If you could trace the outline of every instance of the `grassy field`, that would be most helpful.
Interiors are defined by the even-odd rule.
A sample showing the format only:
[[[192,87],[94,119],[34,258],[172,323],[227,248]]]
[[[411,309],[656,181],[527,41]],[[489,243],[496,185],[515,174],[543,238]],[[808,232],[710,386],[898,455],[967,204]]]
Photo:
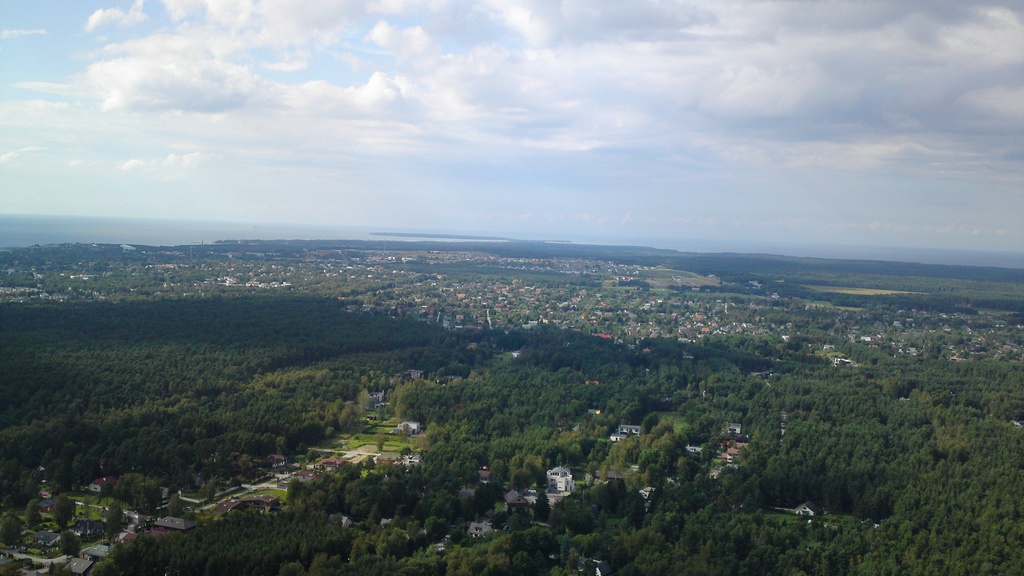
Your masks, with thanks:
[[[692,426],[686,419],[685,415],[673,412],[656,412],[660,422],[671,421],[675,432],[678,433],[688,429]]]
[[[316,448],[343,451],[361,451],[393,453],[397,454],[407,447],[414,451],[419,451],[426,444],[423,435],[416,437],[392,433],[398,423],[398,419],[392,419],[382,423],[366,425],[361,432],[353,434],[340,434]],[[382,449],[378,450],[377,446],[379,436],[384,441]]]
[[[713,277],[702,276],[692,272],[668,269],[669,268],[655,268],[657,269],[642,271],[641,278],[652,285],[652,287],[666,287],[680,285],[693,287],[694,286],[717,286],[721,285],[720,279]]]
[[[819,292],[825,292],[855,295],[883,295],[906,294],[924,294],[919,292],[879,289],[852,287],[830,286],[821,285],[803,284],[803,287]]]

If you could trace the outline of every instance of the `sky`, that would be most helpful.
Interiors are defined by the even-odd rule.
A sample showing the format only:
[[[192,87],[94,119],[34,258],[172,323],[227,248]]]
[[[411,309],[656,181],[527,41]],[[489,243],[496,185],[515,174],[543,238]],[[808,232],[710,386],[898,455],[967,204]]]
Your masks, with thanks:
[[[563,239],[658,240],[684,248],[686,240],[1024,251],[1024,5],[1018,0],[765,0],[480,0],[75,0],[0,0],[0,213],[130,217],[424,229]]]

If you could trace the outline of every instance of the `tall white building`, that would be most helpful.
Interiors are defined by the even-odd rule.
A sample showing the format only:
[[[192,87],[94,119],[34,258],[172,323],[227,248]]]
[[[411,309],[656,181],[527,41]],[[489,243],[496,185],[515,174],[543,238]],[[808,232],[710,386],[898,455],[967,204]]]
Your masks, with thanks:
[[[559,466],[547,471],[548,489],[549,492],[570,493],[574,490],[574,481],[570,470],[565,467]]]

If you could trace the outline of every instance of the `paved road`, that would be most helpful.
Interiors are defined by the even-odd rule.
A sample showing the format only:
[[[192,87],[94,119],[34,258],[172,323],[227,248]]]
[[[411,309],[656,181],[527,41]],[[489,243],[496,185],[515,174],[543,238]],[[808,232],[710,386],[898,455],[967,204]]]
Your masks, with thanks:
[[[67,555],[62,555],[55,558],[43,558],[26,554],[19,553],[15,549],[7,548],[0,548],[0,552],[11,555],[17,559],[28,559],[36,563],[40,563],[48,566],[53,563],[57,563],[64,564],[68,559]]]

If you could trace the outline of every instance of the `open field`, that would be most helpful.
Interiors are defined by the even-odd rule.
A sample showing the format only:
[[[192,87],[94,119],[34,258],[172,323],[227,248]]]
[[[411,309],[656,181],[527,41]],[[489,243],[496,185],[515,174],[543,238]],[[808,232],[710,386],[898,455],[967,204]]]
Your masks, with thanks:
[[[858,295],[883,295],[906,294],[924,294],[921,292],[917,292],[894,290],[866,288],[803,284],[803,287],[819,292],[827,292],[843,294]]]
[[[641,278],[652,286],[662,288],[681,285],[689,287],[712,286],[717,286],[721,285],[721,281],[716,277],[703,276],[693,272],[669,269],[661,267],[643,271],[640,275]]]

